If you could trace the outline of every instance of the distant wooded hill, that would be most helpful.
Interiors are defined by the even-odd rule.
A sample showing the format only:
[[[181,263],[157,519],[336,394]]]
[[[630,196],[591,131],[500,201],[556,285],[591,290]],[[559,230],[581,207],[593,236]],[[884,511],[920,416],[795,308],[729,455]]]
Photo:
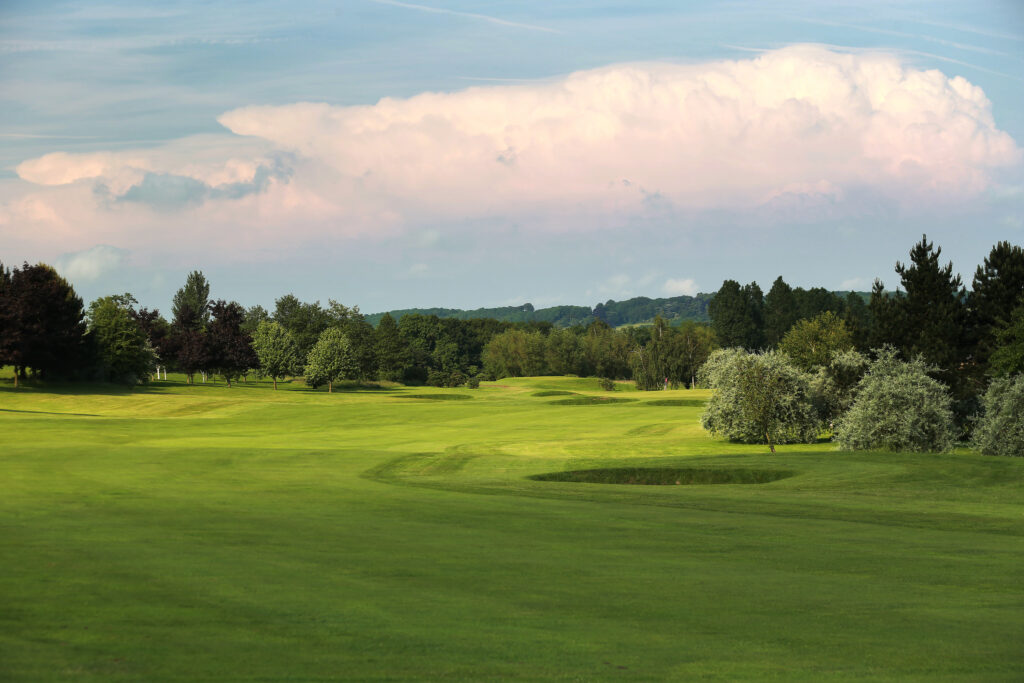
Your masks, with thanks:
[[[709,322],[708,306],[715,293],[700,293],[695,296],[682,296],[662,298],[637,297],[622,301],[609,300],[592,307],[567,305],[536,309],[530,302],[522,305],[468,310],[445,308],[420,308],[402,309],[387,311],[396,321],[406,314],[417,314],[464,320],[485,318],[511,322],[548,322],[556,327],[565,328],[580,324],[587,325],[598,317],[613,327],[649,323],[658,315],[675,325],[684,321]],[[366,320],[376,327],[385,312],[365,315]],[[867,301],[870,297],[870,292],[856,292]],[[848,292],[834,292],[844,297]]]
[[[536,309],[529,302],[523,305],[469,310],[444,308],[419,308],[388,311],[397,320],[408,314],[432,315],[442,318],[470,319],[487,318],[510,322],[548,322],[557,327],[570,327],[578,324],[587,325],[597,317],[614,326],[651,322],[657,314],[674,322],[689,320],[700,322],[708,322],[707,306],[714,294],[700,294],[693,296],[683,296],[653,299],[646,297],[638,297],[618,302],[611,300],[592,307],[567,305]],[[384,312],[366,315],[366,320],[376,327]]]

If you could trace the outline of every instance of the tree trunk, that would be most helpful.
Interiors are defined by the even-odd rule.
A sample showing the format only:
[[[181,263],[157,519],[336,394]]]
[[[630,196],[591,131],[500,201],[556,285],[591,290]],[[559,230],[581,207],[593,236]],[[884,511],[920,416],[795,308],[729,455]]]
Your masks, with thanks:
[[[276,377],[273,378],[274,389],[276,392],[277,388],[277,382]]]
[[[18,366],[14,366],[14,387],[17,389],[19,386],[19,370]]]
[[[229,389],[231,387],[231,383],[230,378],[229,376],[225,375],[226,382]]]
[[[332,388],[333,382],[329,380],[329,393],[332,393]]]
[[[766,431],[766,439],[770,449],[770,451],[773,455],[776,452],[770,435]]]

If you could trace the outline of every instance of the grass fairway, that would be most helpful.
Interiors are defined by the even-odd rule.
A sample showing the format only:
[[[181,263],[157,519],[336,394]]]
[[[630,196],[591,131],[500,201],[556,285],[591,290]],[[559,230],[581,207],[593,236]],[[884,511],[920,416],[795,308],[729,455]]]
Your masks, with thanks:
[[[0,387],[0,680],[110,680],[556,679],[820,678],[942,680],[1021,680],[1024,672],[1024,458],[836,452],[830,444],[780,447],[778,452],[709,439],[698,427],[701,392],[615,392],[624,402],[600,402],[596,379],[535,378],[486,383],[478,390],[409,389],[319,392],[289,386],[159,383],[136,391]],[[530,479],[539,473],[644,469],[782,472],[792,475],[765,483],[729,483],[761,476],[733,472],[678,485],[630,485]]]

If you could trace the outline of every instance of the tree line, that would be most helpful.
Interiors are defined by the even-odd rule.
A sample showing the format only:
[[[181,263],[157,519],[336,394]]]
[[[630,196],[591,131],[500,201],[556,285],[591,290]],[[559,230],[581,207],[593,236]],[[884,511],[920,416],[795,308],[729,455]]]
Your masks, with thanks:
[[[277,299],[273,311],[210,298],[210,284],[199,270],[191,273],[173,298],[169,321],[157,311],[139,307],[130,293],[102,297],[85,307],[70,285],[45,263],[0,270],[0,363],[16,367],[16,381],[31,373],[41,376],[138,382],[167,367],[185,373],[188,382],[218,374],[228,382],[256,373],[275,379],[303,375],[312,386],[332,385],[339,379],[459,386],[473,380],[522,375],[563,374],[634,380],[641,390],[697,385],[701,368],[716,348],[781,349],[803,369],[822,367],[834,353],[850,349],[865,353],[889,344],[905,358],[921,356],[953,393],[956,413],[966,420],[993,375],[1019,373],[1024,365],[1024,253],[1019,246],[1000,241],[976,271],[970,292],[940,259],[941,250],[924,238],[911,249],[909,262],[895,264],[901,287],[890,292],[877,280],[869,297],[853,292],[844,297],[821,288],[791,288],[780,276],[765,295],[755,281],[745,286],[728,279],[707,303],[710,325],[689,321],[673,326],[656,314],[653,325],[614,328],[599,317],[563,329],[545,321],[511,322],[485,318],[460,319],[413,313],[397,319],[386,313],[374,327],[359,310],[331,299],[326,306],[287,294]],[[658,300],[637,300],[639,306]]]
[[[763,298],[755,282],[743,287],[727,280],[710,306],[713,330],[726,348],[715,351],[701,370],[701,381],[715,390],[701,421],[708,430],[738,441],[766,443],[773,452],[775,443],[812,442],[825,430],[845,449],[946,451],[955,443],[971,440],[982,453],[1024,456],[1024,250],[1007,242],[999,242],[976,271],[969,292],[949,263],[941,265],[941,250],[924,238],[911,249],[909,262],[895,264],[901,287],[890,293],[878,279],[867,302],[851,296],[845,300],[821,298],[821,313],[799,320],[802,295],[779,278]]]

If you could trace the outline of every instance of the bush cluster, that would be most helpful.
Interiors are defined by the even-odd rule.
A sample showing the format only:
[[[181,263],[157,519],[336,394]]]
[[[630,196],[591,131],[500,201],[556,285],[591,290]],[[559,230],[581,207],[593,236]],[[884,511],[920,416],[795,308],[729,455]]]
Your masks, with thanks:
[[[1024,457],[1024,374],[1011,377],[1001,378],[992,382],[982,400],[983,412],[978,421],[974,434],[974,445],[982,454]]]
[[[857,386],[856,397],[848,411],[839,419],[834,438],[844,450],[879,449],[897,451],[941,452],[949,450],[954,443],[955,433],[951,397],[945,385],[928,375],[934,369],[919,358],[909,361],[900,361],[894,348],[888,347],[876,351],[877,357]]]

